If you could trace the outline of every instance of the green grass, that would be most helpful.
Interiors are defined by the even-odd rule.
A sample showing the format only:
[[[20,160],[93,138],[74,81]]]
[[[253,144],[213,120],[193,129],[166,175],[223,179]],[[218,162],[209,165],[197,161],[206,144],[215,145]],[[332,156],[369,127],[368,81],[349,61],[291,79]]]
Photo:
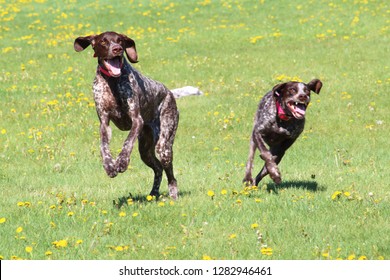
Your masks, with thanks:
[[[324,259],[390,259],[390,208],[388,135],[389,127],[389,4],[385,1],[173,1],[101,1],[97,2],[77,1],[33,1],[26,3],[0,1],[1,80],[0,123],[0,255],[2,259]],[[107,178],[102,167],[99,149],[98,120],[95,112],[91,88],[96,65],[91,48],[79,54],[72,49],[75,37],[101,32],[107,30],[125,33],[136,41],[140,62],[134,67],[172,88],[188,85],[199,86],[205,96],[179,99],[180,122],[174,149],[175,153],[174,167],[181,195],[175,203],[166,197],[167,187],[164,179],[161,188],[165,195],[157,201],[146,200],[152,184],[152,171],[142,164],[136,149],[132,155],[130,170],[114,179]],[[280,166],[284,183],[276,187],[268,177],[256,188],[245,189],[241,183],[244,174],[254,113],[261,97],[277,83],[294,79],[307,81],[320,77],[324,85],[320,95],[313,96],[304,133],[287,153]],[[113,129],[112,151],[116,155],[127,133]],[[134,200],[118,210],[113,205],[113,201],[132,193]],[[255,171],[260,170],[263,162],[256,156]]]

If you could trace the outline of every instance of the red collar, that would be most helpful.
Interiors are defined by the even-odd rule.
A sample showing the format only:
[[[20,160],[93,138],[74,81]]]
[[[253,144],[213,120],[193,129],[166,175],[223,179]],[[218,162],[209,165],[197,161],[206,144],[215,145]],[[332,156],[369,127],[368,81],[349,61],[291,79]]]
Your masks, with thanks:
[[[291,117],[286,114],[279,101],[280,100],[276,100],[276,104],[277,112],[279,118],[284,121],[287,121],[291,119]]]
[[[104,68],[100,65],[98,67],[98,71],[100,71],[100,73],[101,73],[108,77],[112,77],[110,73]]]

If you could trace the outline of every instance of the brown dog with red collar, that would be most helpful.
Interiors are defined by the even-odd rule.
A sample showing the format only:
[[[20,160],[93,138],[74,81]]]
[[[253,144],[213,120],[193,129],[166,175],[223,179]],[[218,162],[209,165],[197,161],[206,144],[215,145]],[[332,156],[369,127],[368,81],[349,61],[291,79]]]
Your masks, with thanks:
[[[245,176],[243,180],[247,185],[258,185],[262,178],[269,174],[273,181],[277,184],[281,183],[281,175],[278,166],[288,148],[292,145],[302,132],[304,128],[305,120],[306,110],[310,101],[310,92],[312,91],[318,94],[322,87],[322,83],[319,79],[314,79],[307,84],[300,82],[289,82],[278,84],[262,98],[255,116],[254,126],[250,142],[250,147]],[[254,182],[252,176],[253,160],[256,148],[260,150],[260,156],[265,162],[263,167],[256,177]]]
[[[161,83],[144,76],[139,72],[125,59],[125,55],[131,63],[136,63],[138,59],[135,42],[125,35],[112,32],[105,32],[101,34],[75,38],[74,49],[78,52],[82,51],[91,45],[98,60],[98,65],[93,85],[94,98],[97,112],[100,122],[101,152],[104,168],[108,176],[115,177],[119,173],[127,171],[132,150],[137,139],[139,152],[143,162],[154,171],[154,177],[153,186],[150,194],[158,197],[163,171],[167,174],[169,194],[171,198],[178,199],[177,183],[173,171],[173,144],[179,120],[179,114],[173,93]],[[110,122],[114,123],[120,130],[130,131],[117,158],[112,157],[109,147],[111,133]]]

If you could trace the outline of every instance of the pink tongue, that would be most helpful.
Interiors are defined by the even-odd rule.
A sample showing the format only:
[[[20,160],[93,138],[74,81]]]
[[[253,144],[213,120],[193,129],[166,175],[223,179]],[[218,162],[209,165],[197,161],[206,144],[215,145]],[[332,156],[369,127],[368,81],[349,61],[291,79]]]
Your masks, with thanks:
[[[118,59],[114,58],[116,59],[107,60],[107,63],[110,69],[109,69],[113,75],[120,75],[121,73],[121,63],[120,59]]]
[[[306,110],[304,106],[300,104],[299,104],[295,107],[295,111],[299,113],[301,115],[305,115],[305,112]]]

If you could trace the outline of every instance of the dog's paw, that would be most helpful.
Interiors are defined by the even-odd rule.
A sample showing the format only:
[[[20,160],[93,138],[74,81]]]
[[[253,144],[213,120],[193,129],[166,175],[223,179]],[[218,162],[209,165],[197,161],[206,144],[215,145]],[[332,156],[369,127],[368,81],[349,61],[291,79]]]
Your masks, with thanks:
[[[105,164],[107,163],[103,164],[105,165],[103,166],[107,174],[110,178],[112,178],[116,177],[118,173],[115,168],[115,164],[111,161],[112,162]]]
[[[116,170],[118,173],[122,173],[126,171],[128,169],[129,161],[129,157],[123,156],[119,156],[116,161]]]
[[[277,168],[272,171],[274,172],[269,172],[270,176],[274,182],[276,185],[277,183],[277,185],[281,183],[282,179],[281,180],[281,175],[278,169],[279,168]]]
[[[174,185],[169,185],[169,195],[173,200],[177,200],[178,198],[178,189],[176,185],[177,184],[172,184]]]
[[[251,176],[247,176],[247,174],[242,181],[245,185],[245,186],[250,187],[248,186],[253,186],[254,184],[254,180]]]
[[[274,161],[269,161],[271,162],[266,163],[266,167],[269,174],[271,178],[275,183],[276,184],[280,184],[282,180],[281,179],[281,174],[277,165]]]
[[[281,177],[279,176],[272,178],[275,184],[279,185],[282,181]]]

